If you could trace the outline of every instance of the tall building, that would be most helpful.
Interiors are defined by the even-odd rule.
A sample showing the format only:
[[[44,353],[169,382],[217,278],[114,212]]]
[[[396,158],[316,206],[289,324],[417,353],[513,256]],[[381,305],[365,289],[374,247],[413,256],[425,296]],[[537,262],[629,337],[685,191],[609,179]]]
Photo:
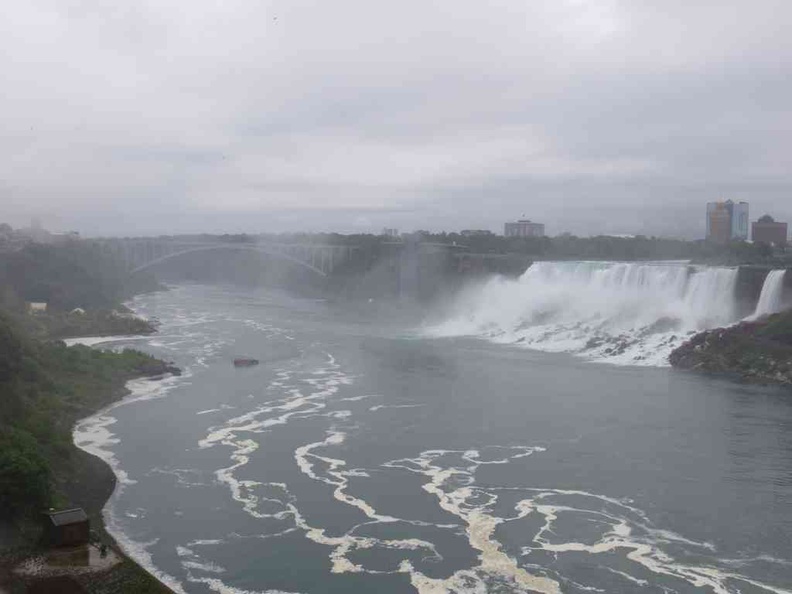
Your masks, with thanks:
[[[749,206],[747,202],[740,202],[738,203],[733,203],[732,210],[732,216],[731,220],[732,224],[731,229],[731,238],[744,241],[748,239],[749,235]]]
[[[507,237],[543,237],[545,234],[545,225],[540,223],[536,223],[529,220],[522,219],[515,222],[507,222],[504,226],[504,235]]]
[[[764,215],[755,222],[752,223],[752,240],[756,243],[765,243],[771,245],[782,245],[787,242],[788,232],[788,227],[786,222],[777,222],[769,215]]]
[[[723,202],[707,202],[706,231],[707,240],[719,243],[725,243],[731,240],[747,240],[749,229],[749,206],[747,202],[736,203],[730,200]]]

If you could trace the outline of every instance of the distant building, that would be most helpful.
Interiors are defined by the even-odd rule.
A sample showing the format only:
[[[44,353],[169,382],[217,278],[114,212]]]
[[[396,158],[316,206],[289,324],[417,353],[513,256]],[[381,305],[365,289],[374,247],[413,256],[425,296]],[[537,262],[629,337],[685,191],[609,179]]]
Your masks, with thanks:
[[[383,228],[382,233],[383,236],[392,237],[399,237],[399,233],[398,229],[394,228]]]
[[[732,216],[731,220],[732,224],[731,229],[731,238],[744,241],[748,239],[750,230],[749,225],[749,206],[747,202],[741,202],[737,203],[733,203],[732,210]]]
[[[764,215],[755,222],[752,223],[752,240],[756,243],[763,243],[771,245],[781,245],[787,243],[788,231],[788,226],[786,222],[777,222],[769,215]]]
[[[717,243],[726,243],[731,240],[747,240],[749,231],[749,206],[747,202],[736,203],[730,200],[723,202],[707,202],[706,231],[706,239]]]
[[[50,242],[58,244],[67,243],[80,240],[80,236],[79,232],[73,231],[62,233],[54,233],[50,234]]]
[[[78,508],[59,511],[50,511],[44,515],[44,530],[46,539],[51,546],[72,546],[88,544],[90,535],[90,525],[88,516],[83,509]]]
[[[524,219],[514,222],[507,222],[504,226],[504,235],[507,237],[543,237],[545,234],[545,224],[537,223]]]
[[[47,310],[47,302],[28,302],[27,306],[28,312],[32,314],[39,313],[45,313]]]
[[[490,230],[476,229],[465,229],[460,232],[461,235],[465,237],[486,236],[494,235]]]

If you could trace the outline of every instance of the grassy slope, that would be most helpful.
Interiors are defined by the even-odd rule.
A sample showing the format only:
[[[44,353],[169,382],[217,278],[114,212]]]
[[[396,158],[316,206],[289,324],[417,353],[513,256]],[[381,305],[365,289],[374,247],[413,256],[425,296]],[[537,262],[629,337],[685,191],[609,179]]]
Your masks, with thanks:
[[[85,507],[92,519],[92,526],[106,538],[101,522],[101,510],[116,481],[111,470],[101,461],[77,449],[71,441],[71,430],[76,421],[115,401],[126,393],[124,382],[135,377],[157,375],[172,369],[165,364],[139,352],[110,353],[79,346],[68,348],[61,343],[48,343],[28,338],[5,316],[0,315],[0,512],[4,523],[17,527],[15,549],[0,554],[0,563],[7,565],[35,548],[37,512],[44,506],[73,504]],[[117,593],[170,592],[127,558],[120,566],[100,576],[93,576],[84,584],[88,592]]]

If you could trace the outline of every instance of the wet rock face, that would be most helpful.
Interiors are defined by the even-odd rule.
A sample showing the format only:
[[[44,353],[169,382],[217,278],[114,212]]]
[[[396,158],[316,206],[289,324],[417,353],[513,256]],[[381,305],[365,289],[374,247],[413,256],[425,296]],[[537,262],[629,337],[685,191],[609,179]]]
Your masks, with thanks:
[[[745,381],[756,383],[792,385],[792,312],[788,311],[751,322],[743,322],[728,328],[720,328],[699,333],[671,353],[669,360],[672,366],[683,369],[729,374]]]

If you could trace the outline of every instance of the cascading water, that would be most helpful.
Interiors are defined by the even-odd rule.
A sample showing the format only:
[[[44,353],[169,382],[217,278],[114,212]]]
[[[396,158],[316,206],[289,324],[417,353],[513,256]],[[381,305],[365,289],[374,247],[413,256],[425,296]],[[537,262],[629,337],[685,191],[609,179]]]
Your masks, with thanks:
[[[737,268],[694,267],[682,262],[625,263],[604,262],[536,262],[519,279],[511,280],[498,277],[461,295],[448,319],[428,330],[433,336],[482,336],[497,342],[519,343],[542,351],[569,352],[615,363],[654,365],[665,365],[670,352],[695,331],[731,324],[736,321],[735,287],[737,278]]]
[[[755,311],[751,318],[754,319],[766,315],[779,312],[782,308],[784,279],[786,270],[780,269],[770,271],[764,281],[758,303]]]

